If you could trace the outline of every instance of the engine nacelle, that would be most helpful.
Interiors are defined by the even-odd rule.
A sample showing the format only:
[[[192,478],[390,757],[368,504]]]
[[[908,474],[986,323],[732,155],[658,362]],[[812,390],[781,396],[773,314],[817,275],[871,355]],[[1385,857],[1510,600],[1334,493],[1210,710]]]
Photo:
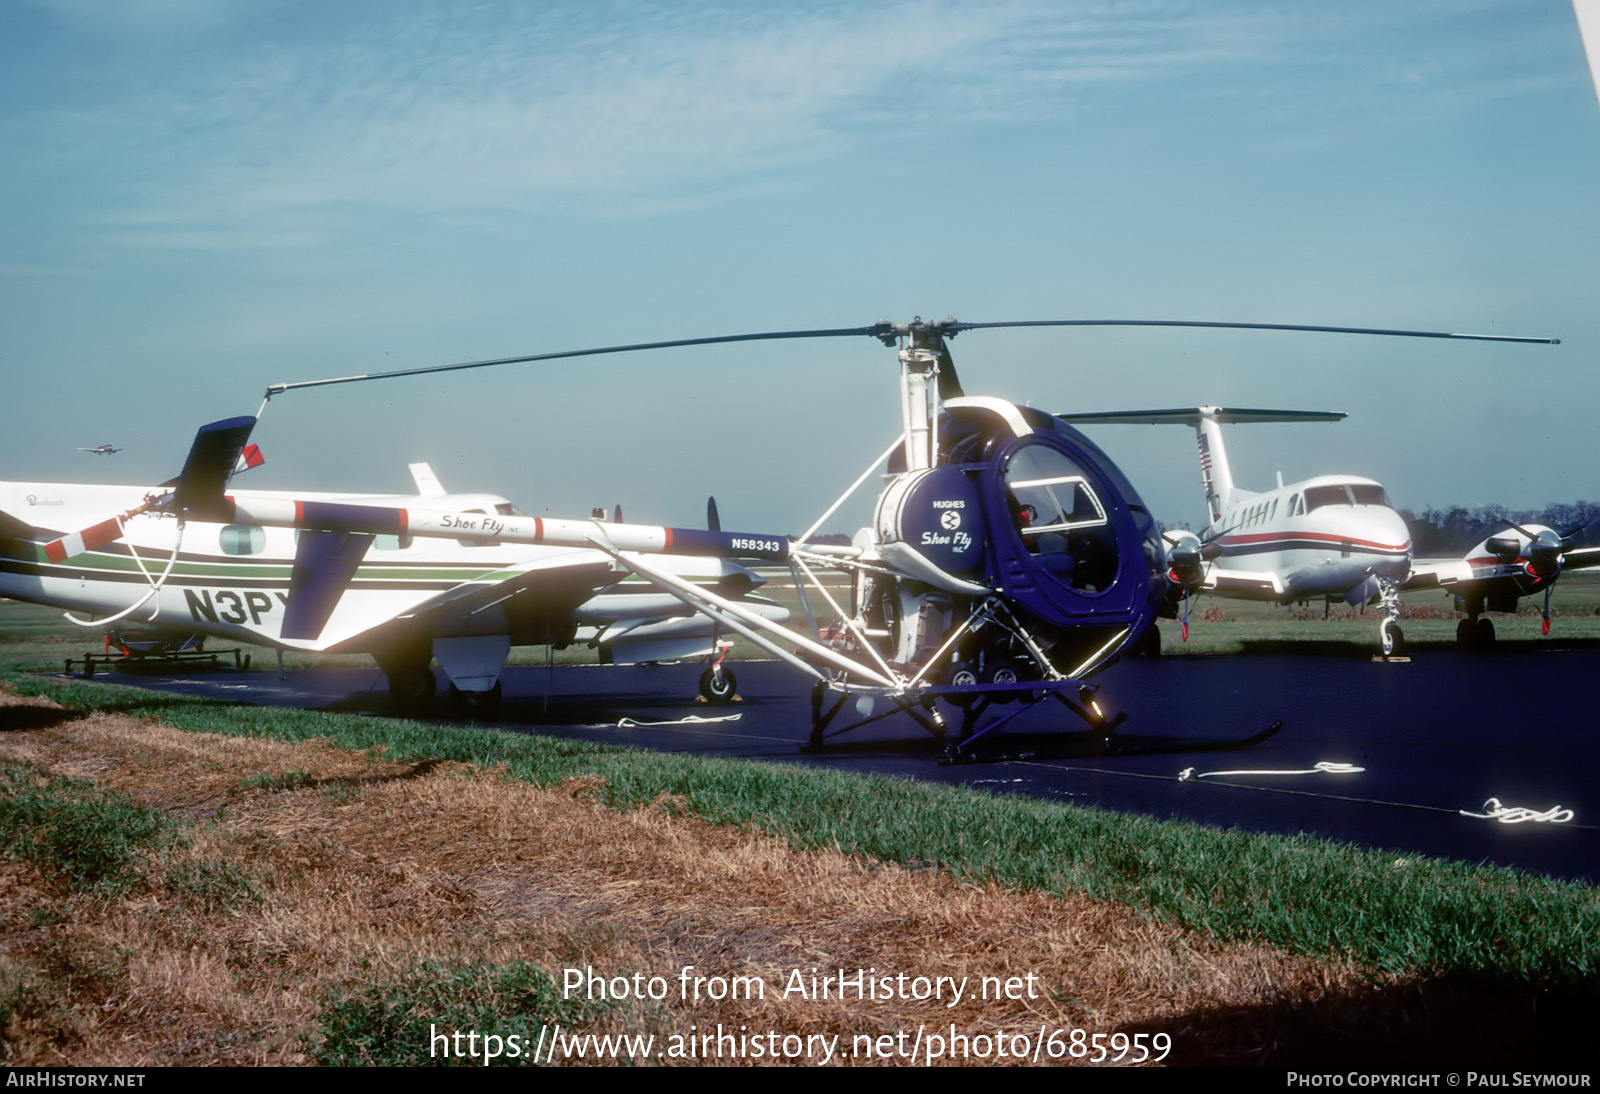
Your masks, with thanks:
[[[1189,591],[1197,589],[1204,579],[1204,552],[1198,536],[1186,530],[1163,533],[1163,540],[1166,548],[1167,578],[1170,583]]]

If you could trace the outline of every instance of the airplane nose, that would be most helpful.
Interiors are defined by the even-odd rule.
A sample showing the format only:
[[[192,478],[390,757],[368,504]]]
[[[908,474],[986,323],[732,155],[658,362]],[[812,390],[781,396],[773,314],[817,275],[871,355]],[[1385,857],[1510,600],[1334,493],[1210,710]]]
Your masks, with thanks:
[[[1338,526],[1340,537],[1348,543],[1351,556],[1366,556],[1374,573],[1403,579],[1409,569],[1412,550],[1410,533],[1403,519],[1393,509],[1377,506],[1358,506],[1340,511]]]

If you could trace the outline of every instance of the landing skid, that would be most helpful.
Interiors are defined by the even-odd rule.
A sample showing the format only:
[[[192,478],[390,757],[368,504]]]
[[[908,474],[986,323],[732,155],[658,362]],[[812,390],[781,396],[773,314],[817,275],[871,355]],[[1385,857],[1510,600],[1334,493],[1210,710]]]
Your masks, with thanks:
[[[1097,737],[1093,731],[1067,732],[1044,735],[1043,740],[1023,747],[995,750],[973,750],[953,758],[941,759],[942,763],[982,762],[986,763],[1031,760],[1074,759],[1095,757],[1143,756],[1235,751],[1253,747],[1269,739],[1283,728],[1283,720],[1276,720],[1265,729],[1248,737],[1231,739],[1155,739],[1145,735],[1130,737],[1107,731]]]
[[[943,762],[952,763],[968,759],[976,743],[1053,697],[1089,725],[1085,732],[1099,735],[1108,749],[1114,741],[1114,731],[1127,718],[1122,712],[1108,717],[1093,700],[1095,686],[1067,680],[927,687],[912,695],[844,690],[829,706],[827,685],[819,682],[812,690],[812,732],[804,752],[825,752],[830,740],[897,714],[904,714],[945,745]],[[863,696],[890,703],[889,709],[868,713],[849,724],[829,729],[846,704]],[[960,728],[953,735],[935,701],[940,698],[956,705],[962,713]],[[1017,709],[984,723],[983,718],[994,706],[1017,702]]]

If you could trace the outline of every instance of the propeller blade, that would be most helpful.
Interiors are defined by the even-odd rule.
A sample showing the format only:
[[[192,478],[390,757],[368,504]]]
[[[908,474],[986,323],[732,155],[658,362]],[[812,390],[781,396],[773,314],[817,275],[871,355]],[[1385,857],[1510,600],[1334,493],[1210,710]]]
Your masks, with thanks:
[[[619,502],[614,506],[613,523],[619,524],[623,523],[623,512]]]
[[[721,524],[718,510],[714,496],[709,496],[707,503],[707,530],[715,532],[721,531]]]

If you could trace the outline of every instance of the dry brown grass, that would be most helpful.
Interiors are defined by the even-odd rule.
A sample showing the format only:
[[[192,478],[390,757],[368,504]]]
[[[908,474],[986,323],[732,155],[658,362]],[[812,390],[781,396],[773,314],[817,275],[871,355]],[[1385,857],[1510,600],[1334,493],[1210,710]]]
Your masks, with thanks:
[[[1184,1056],[1248,1058],[1273,1037],[1261,1013],[1361,995],[1372,984],[1355,970],[1243,944],[1223,944],[1147,921],[1120,906],[956,883],[943,874],[868,863],[836,853],[797,853],[775,839],[677,817],[665,802],[623,812],[594,802],[592,781],[542,789],[451,764],[402,765],[320,746],[197,734],[104,714],[51,717],[46,701],[0,695],[0,755],[96,783],[184,822],[189,842],[148,866],[156,874],[187,864],[234,864],[260,896],[215,907],[151,883],[118,898],[62,894],[26,865],[0,863],[0,985],[25,977],[50,1004],[11,1023],[9,1064],[300,1064],[329,991],[382,981],[422,962],[532,961],[552,971],[589,964],[606,975],[675,974],[687,964],[708,975],[759,975],[779,989],[792,968],[972,977],[1035,974],[1046,991],[1036,1000],[966,1002],[953,1011],[938,1003],[766,1001],[624,1005],[596,1021],[594,1032],[666,1032],[723,1026],[794,1033],[876,1034],[916,1028],[1035,1032],[1041,1027],[1190,1031]],[[288,790],[243,785],[252,776],[297,772]],[[1229,1014],[1254,1015],[1245,1025],[1211,1019]]]

